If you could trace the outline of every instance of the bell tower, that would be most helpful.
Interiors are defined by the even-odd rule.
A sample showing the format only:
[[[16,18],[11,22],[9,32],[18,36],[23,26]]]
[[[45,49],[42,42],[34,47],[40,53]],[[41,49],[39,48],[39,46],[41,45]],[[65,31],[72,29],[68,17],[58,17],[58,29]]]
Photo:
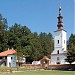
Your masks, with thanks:
[[[65,64],[66,52],[67,52],[66,49],[67,46],[66,41],[66,32],[63,27],[64,27],[62,19],[63,19],[62,15],[61,6],[59,8],[59,13],[57,19],[58,17],[57,29],[58,30],[54,31],[54,50],[51,54],[51,64]]]

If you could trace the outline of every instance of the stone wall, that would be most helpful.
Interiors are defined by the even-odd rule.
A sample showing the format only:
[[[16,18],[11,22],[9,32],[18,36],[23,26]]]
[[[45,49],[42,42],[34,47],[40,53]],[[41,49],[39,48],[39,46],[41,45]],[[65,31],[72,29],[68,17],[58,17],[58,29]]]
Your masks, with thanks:
[[[23,67],[31,69],[42,69],[55,70],[75,70],[75,64],[62,64],[52,65],[52,64],[47,67],[49,68],[44,67],[43,69],[42,65],[38,65],[28,64],[22,64],[22,68]]]
[[[55,65],[49,65],[48,69],[55,70],[75,70],[75,64],[59,64]]]
[[[22,64],[22,67],[33,69],[41,69],[42,68],[41,65],[37,65],[29,64]]]

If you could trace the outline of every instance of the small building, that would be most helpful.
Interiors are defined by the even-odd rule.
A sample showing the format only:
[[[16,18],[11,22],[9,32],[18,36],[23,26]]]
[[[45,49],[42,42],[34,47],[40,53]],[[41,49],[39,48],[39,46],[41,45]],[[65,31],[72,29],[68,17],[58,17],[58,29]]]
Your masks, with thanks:
[[[46,56],[44,56],[40,61],[40,63],[42,67],[42,68],[47,69],[48,69],[49,63],[50,63],[50,59]]]
[[[39,65],[40,63],[40,61],[33,61],[32,64],[35,65]]]
[[[20,56],[16,57],[16,63],[17,67],[21,67],[23,63],[24,64],[26,63],[26,59],[23,54],[23,57],[20,57]],[[18,57],[20,58],[18,60]]]
[[[13,49],[9,49],[5,51],[0,53],[0,66],[15,67],[16,67],[16,51]]]

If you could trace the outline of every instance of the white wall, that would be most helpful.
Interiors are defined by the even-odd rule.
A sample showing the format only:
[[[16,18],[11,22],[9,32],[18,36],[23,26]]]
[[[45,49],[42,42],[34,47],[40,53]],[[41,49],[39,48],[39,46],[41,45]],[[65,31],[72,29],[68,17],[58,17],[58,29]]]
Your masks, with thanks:
[[[54,46],[55,48],[60,47],[66,47],[66,31],[62,30],[58,31],[55,32],[54,42]],[[59,44],[58,45],[57,40],[59,40]],[[65,44],[64,42],[65,39]]]
[[[7,67],[16,67],[16,55],[8,55],[7,58]]]
[[[67,49],[67,39],[66,32],[64,31],[62,31],[62,49],[63,47],[65,52]],[[65,44],[64,42],[65,39]]]
[[[33,61],[32,63],[33,65],[37,65],[40,64],[40,61]]]
[[[65,64],[66,63],[65,58],[66,60],[66,54],[61,54],[57,55],[51,55],[51,64],[57,64],[57,62],[60,62],[60,64]],[[57,60],[57,57],[59,57],[59,60]]]
[[[66,44],[67,40],[66,42],[66,32],[64,30],[60,30],[55,32],[54,41],[54,52],[53,50],[52,54],[57,54],[57,50],[59,50],[59,53],[64,53],[65,50],[66,52],[66,46],[67,48]],[[59,43],[58,45],[58,41],[59,39]],[[64,44],[64,42],[65,42],[65,43]]]

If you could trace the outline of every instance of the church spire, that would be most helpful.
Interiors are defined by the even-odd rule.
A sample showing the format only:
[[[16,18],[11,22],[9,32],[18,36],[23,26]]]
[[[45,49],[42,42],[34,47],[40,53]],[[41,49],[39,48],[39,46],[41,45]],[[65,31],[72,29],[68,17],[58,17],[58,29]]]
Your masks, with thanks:
[[[62,19],[63,19],[61,10],[61,6],[60,5],[59,12],[59,16],[57,17],[58,19],[58,24],[57,25],[58,29],[63,29],[63,24]]]

